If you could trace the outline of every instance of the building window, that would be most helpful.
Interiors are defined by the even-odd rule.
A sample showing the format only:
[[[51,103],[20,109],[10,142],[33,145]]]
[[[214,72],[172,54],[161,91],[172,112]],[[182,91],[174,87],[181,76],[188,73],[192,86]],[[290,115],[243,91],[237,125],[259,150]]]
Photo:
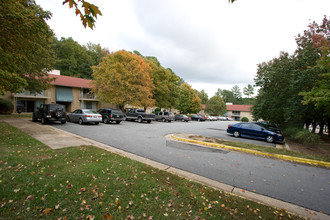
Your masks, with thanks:
[[[240,115],[240,111],[232,111],[232,114],[235,115]]]
[[[93,93],[92,94],[90,89],[89,89],[84,88],[84,89],[81,90],[81,98],[88,99],[95,99],[95,95]]]
[[[41,104],[45,103],[42,101],[36,100],[38,101],[30,100],[21,100],[19,98],[16,102],[16,111],[17,113],[26,112],[33,112],[37,110],[35,109],[41,105],[39,104]]]

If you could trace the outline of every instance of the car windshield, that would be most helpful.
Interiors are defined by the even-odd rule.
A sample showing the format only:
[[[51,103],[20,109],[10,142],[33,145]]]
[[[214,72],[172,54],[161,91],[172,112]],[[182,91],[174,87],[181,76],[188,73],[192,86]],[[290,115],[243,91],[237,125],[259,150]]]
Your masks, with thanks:
[[[58,109],[63,110],[64,108],[64,106],[60,105],[50,105],[49,108],[51,110],[57,110]]]
[[[113,110],[112,113],[115,114],[121,114],[123,113],[119,110]]]
[[[84,110],[84,113],[91,114],[95,114],[95,112],[91,110]]]

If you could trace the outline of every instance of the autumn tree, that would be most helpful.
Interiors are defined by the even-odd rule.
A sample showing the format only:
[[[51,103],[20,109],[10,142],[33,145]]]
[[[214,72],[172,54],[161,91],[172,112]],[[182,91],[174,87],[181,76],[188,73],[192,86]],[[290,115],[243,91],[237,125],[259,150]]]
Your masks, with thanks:
[[[217,96],[215,95],[208,100],[206,104],[206,112],[210,114],[211,115],[220,115],[226,113],[226,105],[223,99],[219,96]]]
[[[34,0],[15,0],[11,1],[2,1],[0,9],[0,89],[0,93],[3,94],[7,91],[15,93],[21,92],[25,89],[27,90],[39,92],[46,88],[47,84],[50,80],[47,76],[47,72],[51,69],[55,59],[51,48],[53,33],[45,21],[51,18],[51,13],[43,10],[40,6],[36,5]]]
[[[98,67],[93,67],[94,70],[92,83],[94,87],[93,92],[104,102],[116,104],[123,110],[125,105],[127,104],[135,106],[140,106],[146,108],[154,105],[154,101],[152,98],[152,91],[154,87],[153,83],[149,74],[151,70],[150,66],[139,56],[126,51],[121,50],[110,54],[102,60]]]
[[[64,0],[63,3],[64,6],[67,2],[70,8],[74,8],[76,16],[79,16],[81,20],[84,27],[86,28],[87,26],[92,29],[95,27],[95,23],[98,15],[102,15],[101,11],[99,9],[96,5],[90,3],[84,0]]]
[[[196,113],[200,111],[202,107],[201,104],[201,100],[196,93],[194,89],[187,83],[183,83],[179,88],[180,90],[179,101],[177,107],[178,110],[183,113]]]

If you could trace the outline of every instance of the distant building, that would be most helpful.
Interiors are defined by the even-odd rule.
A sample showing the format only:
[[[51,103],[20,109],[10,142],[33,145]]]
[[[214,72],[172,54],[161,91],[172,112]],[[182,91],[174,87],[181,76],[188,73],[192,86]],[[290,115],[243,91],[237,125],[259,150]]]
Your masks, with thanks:
[[[94,94],[90,93],[92,87],[91,80],[61,75],[59,71],[54,71],[48,76],[51,78],[55,78],[55,80],[50,83],[52,85],[47,89],[39,93],[35,93],[28,91],[21,93],[13,93],[7,92],[4,96],[0,96],[2,98],[12,102],[14,106],[14,110],[13,113],[24,112],[34,112],[41,104],[56,103],[61,104],[66,106],[66,111],[69,112],[76,110],[74,109],[84,108],[94,110],[96,110],[102,107],[109,107],[116,108],[116,105],[106,104],[100,102]]]
[[[253,117],[250,110],[253,105],[238,105],[228,104],[226,105],[227,109],[227,113],[229,118],[231,118],[236,121],[242,121],[240,120],[244,117],[246,117],[250,120],[248,121],[253,121]]]

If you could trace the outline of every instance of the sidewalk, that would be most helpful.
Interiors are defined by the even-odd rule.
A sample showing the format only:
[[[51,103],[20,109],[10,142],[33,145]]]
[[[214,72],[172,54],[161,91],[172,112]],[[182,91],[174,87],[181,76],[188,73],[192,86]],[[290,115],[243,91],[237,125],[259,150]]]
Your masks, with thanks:
[[[330,216],[295,205],[275,199],[252,192],[251,192],[225,184],[191,173],[163,164],[148,159],[110,146],[61,130],[54,127],[32,122],[31,119],[25,118],[23,119],[10,119],[2,120],[21,130],[53,149],[86,145],[90,145],[98,147],[126,157],[146,164],[153,167],[160,169],[193,181],[201,183],[232,194],[241,197],[281,209],[286,209],[286,210],[311,219],[329,220]],[[182,135],[176,135],[182,138]],[[169,136],[165,137],[169,139]]]

